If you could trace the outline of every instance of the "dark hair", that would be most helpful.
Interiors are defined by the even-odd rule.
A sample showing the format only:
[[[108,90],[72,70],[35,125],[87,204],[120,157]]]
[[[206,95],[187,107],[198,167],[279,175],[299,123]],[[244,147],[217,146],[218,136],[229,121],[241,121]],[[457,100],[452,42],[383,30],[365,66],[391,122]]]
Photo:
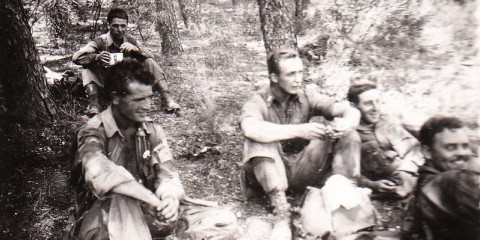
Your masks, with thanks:
[[[366,83],[357,84],[350,86],[350,87],[348,91],[347,98],[351,103],[358,104],[359,102],[359,95],[363,93],[364,92],[377,88],[376,84],[372,82],[370,82]]]
[[[285,59],[298,58],[299,56],[298,52],[292,49],[278,49],[280,50],[275,50],[270,53],[269,54],[267,58],[268,73],[270,74],[272,73],[279,74],[280,69],[279,68],[279,61]]]
[[[447,129],[459,129],[464,127],[464,123],[459,119],[455,117],[432,117],[423,124],[420,130],[419,137],[421,144],[429,147],[433,147],[433,140],[436,134],[441,132]]]
[[[127,12],[123,9],[118,8],[114,8],[110,10],[107,15],[107,22],[110,23],[112,22],[113,18],[119,18],[127,20],[128,23],[128,16]]]
[[[154,85],[154,78],[152,74],[144,69],[143,65],[138,61],[134,59],[128,58],[120,62],[110,67],[109,67],[107,76],[106,76],[104,85],[105,91],[109,96],[111,92],[116,92],[121,95],[124,95],[128,93],[127,90],[128,85],[133,82],[138,82],[147,85]]]

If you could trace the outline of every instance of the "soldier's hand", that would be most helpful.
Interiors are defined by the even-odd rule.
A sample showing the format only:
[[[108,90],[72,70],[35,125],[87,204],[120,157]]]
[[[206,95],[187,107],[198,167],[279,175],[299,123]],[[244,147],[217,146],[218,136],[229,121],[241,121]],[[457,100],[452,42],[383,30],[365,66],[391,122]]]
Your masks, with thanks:
[[[110,53],[106,51],[102,51],[98,56],[97,62],[98,61],[104,66],[108,66],[110,61]]]
[[[372,187],[377,190],[377,191],[386,193],[393,192],[394,192],[396,188],[396,184],[393,182],[389,180],[383,179],[385,180],[381,180],[373,181],[372,183]]]
[[[158,213],[160,217],[164,219],[168,222],[171,222],[176,221],[179,215],[179,200],[175,198],[171,197],[169,198],[162,199],[161,203],[157,208]]]
[[[306,123],[301,125],[301,134],[302,138],[309,140],[322,137],[325,135],[325,125],[316,122],[312,122],[310,123]]]
[[[138,47],[137,47],[132,44],[128,42],[124,42],[120,47],[120,50],[123,52],[137,52],[139,51]]]
[[[344,136],[349,133],[352,129],[351,125],[349,122],[342,118],[336,118],[329,127],[328,125],[327,128],[327,132],[329,137],[335,139],[340,138]]]

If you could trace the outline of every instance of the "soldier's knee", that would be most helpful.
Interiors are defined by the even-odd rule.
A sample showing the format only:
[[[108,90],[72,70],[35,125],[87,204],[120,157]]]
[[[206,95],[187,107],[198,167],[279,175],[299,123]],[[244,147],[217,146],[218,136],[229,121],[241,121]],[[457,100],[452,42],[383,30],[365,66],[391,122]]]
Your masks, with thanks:
[[[98,88],[97,84],[96,84],[92,82],[93,83],[90,83],[85,86],[85,90],[86,94],[90,96],[91,95],[98,94]]]
[[[352,130],[354,131],[351,131],[341,138],[340,137],[339,141],[347,143],[361,143],[361,139],[357,131],[356,130]]]

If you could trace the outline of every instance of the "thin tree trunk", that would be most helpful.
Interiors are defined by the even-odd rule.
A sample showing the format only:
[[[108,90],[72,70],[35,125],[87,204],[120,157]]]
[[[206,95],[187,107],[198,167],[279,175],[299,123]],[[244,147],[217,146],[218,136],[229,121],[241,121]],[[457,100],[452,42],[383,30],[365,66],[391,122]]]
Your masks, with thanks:
[[[198,22],[198,15],[199,7],[198,0],[178,0],[183,20],[184,23],[186,27],[193,26],[191,25],[196,25]]]
[[[112,0],[112,7],[117,8],[121,8],[127,10],[128,10],[137,2],[134,0]]]
[[[309,3],[310,5],[310,0],[295,0],[296,9],[295,10],[295,16],[298,18],[303,18],[305,16],[304,12],[308,5]]]
[[[297,49],[297,42],[291,17],[286,8],[283,0],[257,0],[259,6],[259,10],[261,23],[261,27],[263,35],[264,42],[267,53],[277,49],[284,48],[290,48]]]
[[[69,4],[64,1],[58,0],[53,0],[47,3],[44,10],[47,17],[47,23],[49,27],[51,34],[56,38],[67,39],[70,31],[71,22],[69,16],[69,12],[71,12],[69,8]]]
[[[3,34],[0,40],[0,79],[3,89],[3,93],[6,103],[6,108],[12,121],[32,125],[41,125],[50,121],[56,117],[57,111],[55,104],[51,97],[43,72],[43,68],[40,64],[35,45],[23,6],[21,0],[5,0],[0,6],[0,15],[3,19],[0,23],[0,32]]]
[[[476,0],[477,4],[475,13],[476,25],[477,26],[476,31],[476,39],[475,43],[477,55],[476,59],[477,63],[477,65],[480,69],[480,0]],[[480,118],[479,120],[479,124],[480,122]]]
[[[239,4],[244,2],[244,0],[232,0],[232,4],[235,6],[239,5]]]
[[[174,8],[172,0],[156,0],[158,18],[157,19],[157,29],[159,32],[162,39],[162,54],[167,56],[174,55],[180,55],[183,53],[183,49],[179,40],[179,35]]]

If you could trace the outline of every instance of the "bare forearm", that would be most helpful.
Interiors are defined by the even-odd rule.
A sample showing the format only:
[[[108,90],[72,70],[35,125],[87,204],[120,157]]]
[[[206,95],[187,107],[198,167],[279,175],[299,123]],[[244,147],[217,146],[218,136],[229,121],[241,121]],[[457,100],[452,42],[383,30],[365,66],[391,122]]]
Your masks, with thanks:
[[[329,110],[332,116],[336,117],[340,117],[349,124],[352,129],[353,129],[357,127],[360,121],[361,113],[356,109],[352,107],[346,101],[344,102],[339,102],[331,105]]]
[[[83,66],[91,64],[96,62],[96,55],[100,53],[100,52],[97,47],[97,44],[93,41],[87,44],[87,45],[83,47],[78,51],[73,54],[72,61],[76,64],[83,65]]]
[[[359,111],[357,109],[351,108],[347,108],[344,112],[343,116],[342,117],[349,122],[353,130],[354,129],[359,125],[361,115]]]
[[[124,183],[119,185],[112,189],[112,192],[133,198],[144,202],[147,203],[152,206],[158,206],[161,202],[159,198],[155,196],[155,194],[146,188],[141,184],[135,181],[129,181],[131,182]]]
[[[295,138],[301,137],[301,132],[300,125],[282,125],[259,120],[246,118],[242,122],[242,128],[244,132],[246,138],[259,142],[266,143],[278,141]]]

